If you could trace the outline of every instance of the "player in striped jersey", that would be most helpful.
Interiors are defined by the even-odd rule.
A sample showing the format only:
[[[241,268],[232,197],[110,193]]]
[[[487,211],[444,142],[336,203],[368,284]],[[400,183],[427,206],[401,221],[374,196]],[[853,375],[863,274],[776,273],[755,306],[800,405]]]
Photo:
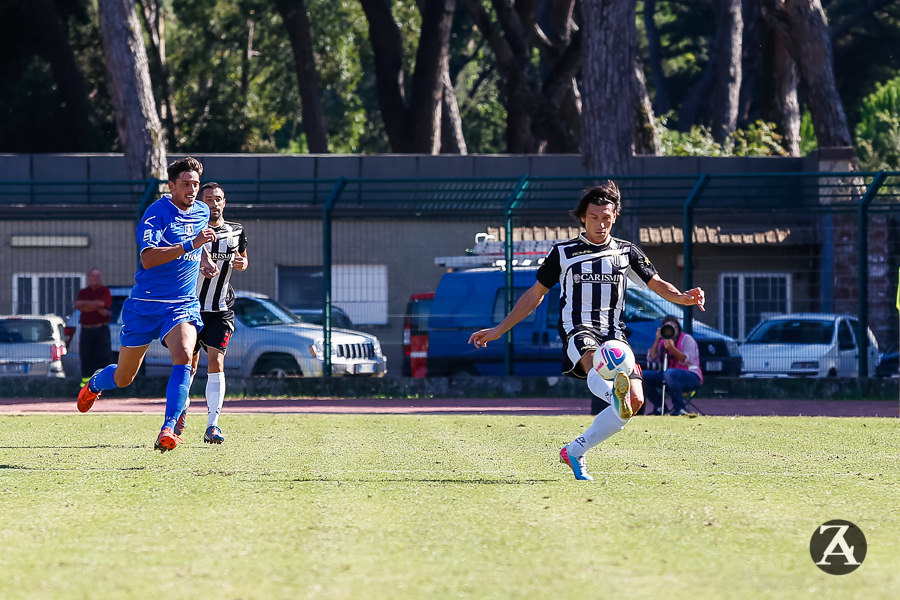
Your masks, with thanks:
[[[629,273],[636,275],[656,293],[667,300],[687,306],[695,305],[704,311],[705,295],[700,287],[683,292],[661,278],[647,256],[634,243],[611,237],[611,229],[621,211],[621,195],[615,182],[608,181],[585,192],[573,213],[585,229],[577,238],[556,244],[548,254],[537,274],[537,281],[519,300],[509,314],[496,326],[473,333],[468,341],[479,348],[499,338],[533,311],[555,284],[560,283],[560,335],[563,341],[563,374],[587,379],[589,388],[594,395],[611,398],[611,405],[599,413],[587,430],[560,451],[560,460],[571,467],[576,479],[590,480],[584,461],[585,452],[621,430],[643,403],[643,390],[639,364],[629,377],[619,372],[610,392],[610,382],[602,379],[593,368],[593,354],[600,344],[611,339],[626,340],[622,315],[625,305],[625,292]]]
[[[225,395],[224,359],[228,344],[235,329],[233,307],[236,298],[230,281],[234,270],[243,271],[248,268],[247,247],[247,237],[241,224],[224,220],[225,194],[221,185],[215,182],[209,182],[200,187],[200,197],[210,210],[209,224],[217,238],[206,245],[210,255],[219,272],[213,277],[200,276],[197,282],[197,290],[204,327],[199,333],[192,359],[192,372],[196,374],[201,346],[208,352],[208,375],[205,393],[208,411],[207,426],[204,435],[204,442],[221,445],[225,439],[218,422]],[[178,434],[184,429],[187,407],[178,422],[179,427]]]

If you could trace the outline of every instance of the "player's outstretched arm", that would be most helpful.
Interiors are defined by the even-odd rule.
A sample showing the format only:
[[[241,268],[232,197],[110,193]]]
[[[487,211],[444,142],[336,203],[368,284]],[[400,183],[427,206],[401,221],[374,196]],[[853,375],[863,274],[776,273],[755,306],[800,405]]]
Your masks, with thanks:
[[[705,311],[705,292],[699,287],[693,288],[685,292],[681,292],[672,284],[664,280],[657,274],[648,283],[648,287],[663,298],[672,302],[686,306],[697,306],[701,311]]]
[[[537,281],[532,287],[527,290],[517,302],[510,313],[495,327],[480,330],[472,334],[468,342],[474,344],[478,349],[486,346],[488,342],[499,338],[514,326],[533,312],[542,301],[549,289]]]

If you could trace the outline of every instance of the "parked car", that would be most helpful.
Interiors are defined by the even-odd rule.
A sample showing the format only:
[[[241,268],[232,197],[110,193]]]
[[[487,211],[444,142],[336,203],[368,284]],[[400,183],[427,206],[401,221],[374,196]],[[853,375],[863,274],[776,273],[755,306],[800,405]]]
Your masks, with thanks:
[[[65,378],[65,372],[61,359],[66,354],[65,337],[65,323],[62,318],[56,315],[14,315],[0,317],[0,376],[27,376]]]
[[[477,349],[467,342],[471,333],[479,329],[496,325],[506,314],[505,272],[496,268],[479,268],[443,274],[435,293],[428,322],[427,367],[429,376],[447,376],[462,373],[477,375],[505,375],[504,353],[505,345],[502,339],[491,343],[485,348]],[[558,333],[559,309],[559,288],[554,286],[535,311],[513,329],[514,376],[556,376],[560,374],[562,343]],[[629,342],[639,363],[646,367],[646,355],[665,314],[681,315],[681,307],[663,299],[650,290],[632,284],[628,289],[623,319],[630,332]],[[741,370],[741,358],[736,340],[695,319],[692,334],[698,343],[704,376],[738,376]],[[535,269],[524,268],[514,270],[514,302],[535,282]]]
[[[324,310],[320,307],[316,308],[304,307],[290,307],[291,311],[304,322],[320,326],[324,324]],[[349,330],[354,330],[354,325],[351,319],[344,310],[336,306],[332,306],[331,315],[331,324],[333,328],[337,328]]]
[[[760,322],[751,330],[741,348],[744,364],[743,376],[750,377],[858,377],[859,346],[857,342],[858,320],[852,315],[824,313],[793,313],[770,317]],[[873,333],[868,329],[868,377],[874,376],[879,355],[877,342]]]
[[[304,322],[289,309],[264,295],[245,291],[237,291],[235,305],[235,330],[225,356],[225,369],[228,374],[239,377],[262,376],[293,376],[314,377],[324,375],[324,342],[321,326]],[[332,376],[352,375],[383,377],[387,369],[387,360],[376,337],[362,332],[337,329],[333,329],[331,339]],[[151,343],[144,360],[144,372],[153,375],[168,375],[171,370],[170,353],[157,341]],[[114,324],[110,326],[112,354],[117,354],[120,348],[119,335],[122,325],[120,301]],[[199,367],[201,373],[206,371],[207,355],[202,351]],[[112,300],[115,306],[122,290],[117,288]]]
[[[900,352],[897,344],[893,344],[881,353],[878,364],[876,366],[875,373],[876,377],[895,377],[900,376]]]

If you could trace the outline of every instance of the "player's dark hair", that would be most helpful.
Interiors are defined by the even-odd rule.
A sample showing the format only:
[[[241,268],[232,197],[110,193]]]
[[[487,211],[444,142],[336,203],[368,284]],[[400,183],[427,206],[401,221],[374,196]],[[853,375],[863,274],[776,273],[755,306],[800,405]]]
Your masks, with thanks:
[[[585,191],[577,207],[572,214],[581,221],[585,216],[588,206],[592,204],[600,206],[607,204],[613,204],[617,216],[620,212],[622,207],[621,195],[619,189],[615,183],[610,180],[606,181]]]
[[[211,181],[203,184],[199,189],[199,196],[202,197],[204,190],[210,189],[215,190],[213,189],[218,189],[222,190],[224,195],[224,189],[219,183]]]
[[[173,182],[177,180],[182,173],[193,171],[198,173],[198,176],[202,176],[203,170],[203,165],[196,159],[192,157],[185,157],[171,163],[167,168],[168,180]]]

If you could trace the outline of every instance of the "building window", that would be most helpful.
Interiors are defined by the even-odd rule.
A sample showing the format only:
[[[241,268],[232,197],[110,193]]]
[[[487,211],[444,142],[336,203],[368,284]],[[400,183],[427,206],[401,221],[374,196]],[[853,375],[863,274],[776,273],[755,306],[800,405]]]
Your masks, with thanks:
[[[12,314],[54,314],[65,317],[73,313],[78,292],[85,286],[86,279],[84,274],[58,273],[17,273],[12,275]]]
[[[753,327],[764,318],[773,314],[783,314],[791,311],[791,279],[788,273],[722,273],[719,280],[720,300],[720,329],[726,334],[742,341]]]
[[[382,325],[388,323],[388,274],[386,265],[332,265],[332,304],[344,310],[355,324]],[[291,308],[323,308],[323,270],[321,266],[288,266],[278,265],[277,271],[276,295],[279,301]]]

